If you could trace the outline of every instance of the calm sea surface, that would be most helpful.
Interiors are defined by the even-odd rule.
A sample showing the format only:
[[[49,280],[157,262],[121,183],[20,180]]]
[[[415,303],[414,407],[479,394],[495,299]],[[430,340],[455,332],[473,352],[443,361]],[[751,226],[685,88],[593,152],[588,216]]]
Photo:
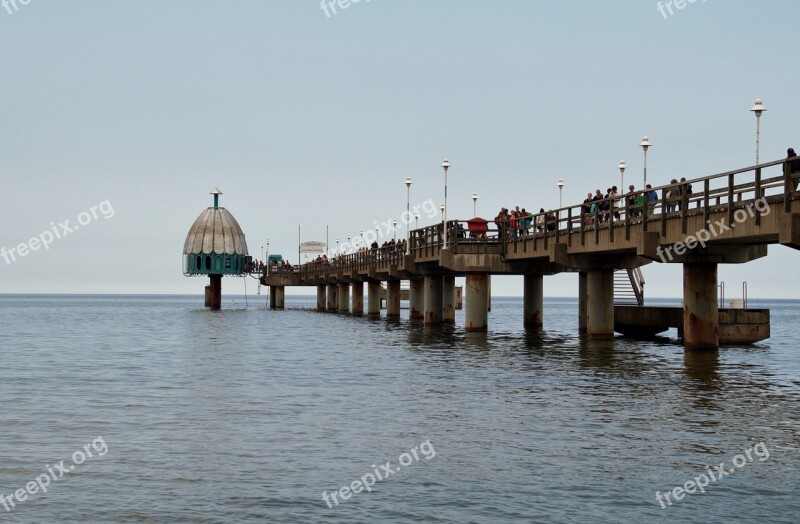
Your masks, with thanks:
[[[477,523],[508,522],[800,522],[800,302],[761,302],[750,306],[772,308],[772,339],[751,347],[729,347],[713,353],[687,353],[675,340],[586,342],[577,335],[577,301],[546,299],[545,332],[525,333],[520,299],[494,299],[489,334],[465,334],[461,311],[455,327],[426,328],[418,322],[358,319],[312,311],[315,298],[287,297],[287,311],[267,312],[264,296],[227,297],[220,313],[202,308],[202,297],[128,296],[0,296],[0,494],[27,496],[8,513],[0,504],[1,522],[135,522],[158,523],[308,522],[357,523],[386,522]],[[662,507],[655,497],[704,475],[710,485]],[[24,491],[37,477],[50,482],[46,493]],[[363,478],[371,490],[353,494],[341,489]],[[721,463],[733,472],[713,482],[708,474]],[[60,462],[70,472],[58,478]]]

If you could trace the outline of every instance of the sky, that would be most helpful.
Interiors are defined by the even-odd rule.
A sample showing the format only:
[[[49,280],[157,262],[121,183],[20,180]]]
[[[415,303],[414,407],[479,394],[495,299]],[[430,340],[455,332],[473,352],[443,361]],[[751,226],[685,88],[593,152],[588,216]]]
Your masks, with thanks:
[[[411,206],[444,201],[443,157],[449,157],[448,217],[470,219],[473,192],[478,193],[477,215],[493,218],[500,207],[557,208],[559,178],[564,179],[563,205],[581,202],[587,192],[619,182],[618,161],[627,161],[626,183],[642,184],[644,134],[654,143],[648,154],[648,183],[661,184],[674,177],[700,177],[755,164],[755,119],[750,107],[761,97],[767,110],[761,120],[761,161],[783,159],[787,148],[800,146],[796,28],[800,1],[687,0],[681,9],[651,0],[565,1],[369,0],[323,8],[318,0],[139,0],[132,2],[97,0],[19,0],[0,9],[3,88],[0,103],[0,167],[3,195],[0,248],[39,247],[21,256],[0,258],[0,293],[202,293],[205,279],[183,277],[180,258],[186,234],[198,214],[213,202],[209,191],[222,189],[221,205],[232,211],[244,230],[251,254],[258,257],[268,238],[271,252],[296,260],[298,239],[336,242],[401,215],[406,205],[405,177],[412,177]],[[798,298],[800,284],[786,268],[798,263],[800,252],[770,245],[768,257],[743,265],[720,265],[719,274],[733,299],[747,280],[750,298]],[[682,268],[675,264],[649,264],[643,268],[648,297],[680,297]],[[546,277],[545,296],[577,296],[577,274]],[[522,295],[522,277],[496,277],[493,295]],[[244,281],[225,278],[223,293],[243,293]],[[50,240],[46,232],[54,233],[46,249],[28,239]],[[420,226],[440,220],[422,215]]]

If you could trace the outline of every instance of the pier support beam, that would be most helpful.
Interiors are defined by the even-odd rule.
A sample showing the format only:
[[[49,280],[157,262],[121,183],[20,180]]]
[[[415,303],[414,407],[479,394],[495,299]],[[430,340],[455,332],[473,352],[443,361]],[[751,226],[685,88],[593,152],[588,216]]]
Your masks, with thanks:
[[[715,349],[719,347],[719,316],[717,290],[717,263],[684,263],[683,268],[683,284],[684,312],[683,316],[684,342],[686,349]]]
[[[485,273],[467,273],[466,278],[466,303],[465,322],[466,330],[470,332],[481,331],[486,331],[488,326],[488,310],[489,276]]]
[[[543,282],[544,278],[542,274],[524,274],[524,327],[529,328],[540,329],[543,325]]]
[[[587,333],[588,302],[588,273],[582,270],[579,274],[579,333]]]
[[[317,285],[317,311],[325,311],[326,307],[326,296],[327,290],[325,285]]]
[[[443,279],[443,322],[455,322],[455,276],[449,275],[445,275]]]
[[[587,292],[588,296],[587,311],[587,332],[590,337],[600,338],[613,337],[614,331],[614,302],[613,271],[605,269],[599,270],[589,270],[587,278]]]
[[[345,283],[338,283],[338,305],[337,312],[344,314],[348,314],[350,310],[350,293],[349,284]]]
[[[368,317],[380,317],[381,303],[381,286],[379,281],[368,281]]]
[[[401,282],[398,280],[391,280],[387,282],[387,318],[400,318],[401,291],[400,286]]]
[[[364,310],[364,287],[363,282],[356,282],[352,284],[352,305],[351,314],[354,316],[363,316]]]
[[[409,319],[420,319],[424,318],[424,290],[425,288],[423,279],[410,279],[409,298]]]
[[[271,291],[271,297],[275,296],[274,297],[275,306],[274,308],[278,310],[283,310],[285,307],[285,286],[274,286]]]
[[[425,307],[424,316],[425,324],[437,324],[443,322],[443,277],[440,275],[431,275],[424,278],[425,294]]]
[[[329,311],[336,311],[338,308],[338,288],[337,284],[327,284],[327,294],[326,309]]]
[[[220,309],[222,300],[221,285],[222,275],[210,275],[210,290],[209,295],[208,306],[212,309]]]

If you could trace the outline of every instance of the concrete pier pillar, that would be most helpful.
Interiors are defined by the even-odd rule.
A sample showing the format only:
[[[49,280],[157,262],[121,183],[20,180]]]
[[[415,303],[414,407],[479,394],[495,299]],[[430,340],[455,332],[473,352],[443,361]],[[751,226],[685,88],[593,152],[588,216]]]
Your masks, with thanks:
[[[326,298],[327,290],[325,285],[317,285],[317,311],[325,311],[326,307]]]
[[[391,280],[387,282],[387,318],[400,318],[401,291],[400,286],[401,282],[398,280]]]
[[[424,318],[424,279],[410,279],[409,298],[409,311],[410,309],[409,318],[412,319],[420,319]]]
[[[338,283],[338,305],[337,312],[344,314],[348,314],[350,310],[350,293],[349,284],[345,283]]]
[[[587,278],[587,334],[591,337],[602,338],[613,337],[614,331],[614,303],[613,270],[589,270]]]
[[[274,289],[275,305],[275,309],[279,310],[283,310],[285,307],[285,286],[275,286]]]
[[[368,286],[368,317],[379,317],[381,308],[381,286],[379,281],[369,281]]]
[[[719,347],[719,316],[717,290],[717,263],[684,263],[683,268],[683,281],[684,313],[683,319],[684,343],[686,349],[715,349]]]
[[[221,286],[222,275],[210,275],[210,290],[209,295],[208,306],[212,309],[221,309],[221,303],[222,299]]]
[[[586,333],[587,331],[588,298],[588,273],[584,271],[579,273],[579,333]]]
[[[338,308],[338,284],[327,284],[327,292],[326,309],[329,311],[336,311]]]
[[[437,324],[443,322],[443,277],[440,275],[432,275],[424,277],[424,284],[425,288],[424,292],[425,296],[424,300],[425,304],[424,316],[425,324]]]
[[[364,287],[363,282],[356,282],[352,284],[352,303],[351,314],[354,316],[363,316],[364,310]]]
[[[538,329],[543,326],[543,281],[544,279],[542,274],[524,274],[524,327]]]
[[[489,276],[485,273],[467,273],[466,278],[466,303],[465,322],[466,330],[470,332],[479,331],[486,331],[488,326],[488,310]]]
[[[449,275],[445,275],[443,279],[443,322],[455,322],[455,302],[456,298],[455,293],[455,276]]]
[[[270,286],[269,289],[269,306],[271,310],[273,310],[277,309],[276,295],[275,286]]]

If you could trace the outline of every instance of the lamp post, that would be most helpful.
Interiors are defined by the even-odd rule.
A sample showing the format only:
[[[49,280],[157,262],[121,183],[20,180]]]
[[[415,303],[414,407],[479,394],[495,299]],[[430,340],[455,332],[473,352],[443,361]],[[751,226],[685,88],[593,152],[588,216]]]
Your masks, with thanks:
[[[760,161],[759,157],[760,141],[760,120],[762,113],[766,111],[766,108],[764,108],[762,99],[756,99],[754,106],[750,109],[755,114],[757,122],[756,133],[756,165],[758,165]]]
[[[380,242],[379,244],[378,239],[380,235],[380,228],[379,226],[375,226],[376,236],[376,243],[377,241],[379,248],[380,246]]]
[[[336,257],[337,259],[340,257],[339,248],[339,239],[336,239]]]
[[[559,178],[557,182],[557,184],[559,191],[559,209],[562,208],[562,198],[563,188],[565,184],[563,179]]]
[[[397,236],[397,221],[395,218],[392,223],[393,223],[393,227],[394,237],[393,239],[396,244]]]
[[[362,229],[359,234],[359,243],[363,249],[365,240],[364,237],[364,232]]]
[[[644,152],[644,180],[643,187],[646,188],[647,184],[646,180],[647,176],[647,152],[651,144],[647,136],[644,136],[642,141],[640,144]]]
[[[447,218],[446,214],[447,206],[447,179],[448,171],[451,165],[448,159],[445,157],[442,163],[442,167],[444,170],[445,177],[444,194],[444,202],[442,205],[442,211],[444,226],[443,225],[444,231],[443,249],[447,249]]]
[[[418,221],[420,216],[418,212],[416,212],[414,216],[415,220],[415,229],[418,229]]]
[[[348,254],[349,254],[351,247],[351,238],[349,234],[347,237],[347,248]]]
[[[442,216],[442,222],[446,221],[445,220],[445,204],[443,203],[440,204],[440,209]]]
[[[472,193],[472,195],[471,197],[473,201],[473,217],[475,217],[477,216],[476,211],[476,203],[478,199],[478,197],[477,193]]]
[[[621,175],[620,194],[621,194],[625,191],[624,182],[624,173],[627,167],[626,161],[622,160],[619,163],[618,167],[620,171]]]
[[[411,217],[410,208],[410,188],[413,183],[411,177],[406,177],[405,182],[407,189],[407,206],[406,219],[403,221],[406,221],[406,241],[408,242],[410,235],[410,229],[409,225]]]

